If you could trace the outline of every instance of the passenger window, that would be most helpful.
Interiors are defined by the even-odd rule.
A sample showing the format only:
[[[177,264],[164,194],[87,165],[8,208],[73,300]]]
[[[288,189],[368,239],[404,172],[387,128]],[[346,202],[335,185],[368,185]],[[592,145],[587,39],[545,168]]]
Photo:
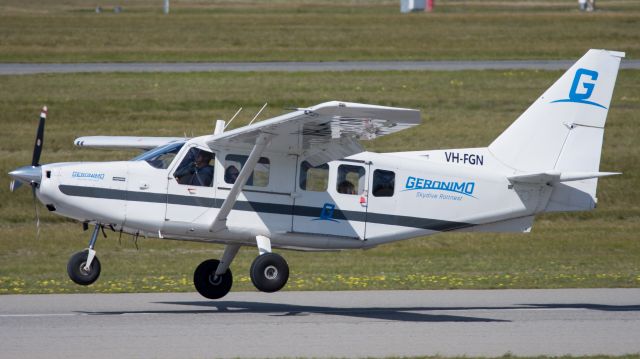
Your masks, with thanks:
[[[394,193],[395,181],[395,173],[391,171],[381,170],[375,170],[373,174],[373,185],[372,194],[377,197],[392,197]]]
[[[227,184],[234,184],[241,170],[249,157],[244,155],[228,154],[225,159],[225,170],[224,179]],[[261,157],[258,161],[254,170],[245,184],[250,186],[265,187],[269,184],[270,162],[268,158]]]
[[[214,158],[214,154],[205,150],[199,149],[194,147],[190,149],[176,170],[173,175],[179,184],[195,186],[204,186],[208,187],[212,185],[214,170],[211,162]]]
[[[300,172],[299,185],[302,190],[317,192],[324,192],[328,189],[329,169],[328,163],[318,166],[314,167],[308,161],[303,161],[300,166]]]
[[[362,193],[364,189],[364,180],[365,170],[362,166],[344,165],[340,165],[338,168],[337,189],[338,193],[347,194],[351,194],[353,195]]]

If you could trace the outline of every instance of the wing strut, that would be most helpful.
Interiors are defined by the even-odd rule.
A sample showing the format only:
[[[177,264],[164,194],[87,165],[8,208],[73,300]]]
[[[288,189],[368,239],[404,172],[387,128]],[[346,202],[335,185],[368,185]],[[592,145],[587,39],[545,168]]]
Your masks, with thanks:
[[[217,232],[226,229],[226,223],[227,217],[236,202],[239,195],[251,174],[255,168],[261,155],[266,147],[267,147],[273,136],[273,134],[261,133],[256,140],[256,142],[246,162],[242,168],[238,176],[227,197],[223,203],[218,213],[209,228],[209,232]]]

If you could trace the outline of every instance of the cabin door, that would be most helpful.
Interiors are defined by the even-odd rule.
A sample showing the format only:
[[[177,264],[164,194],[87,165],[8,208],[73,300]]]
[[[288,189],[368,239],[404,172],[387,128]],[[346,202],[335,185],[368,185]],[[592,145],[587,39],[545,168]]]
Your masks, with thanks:
[[[175,164],[168,172],[167,199],[165,221],[162,232],[165,235],[171,234],[176,235],[200,236],[207,235],[210,224],[216,213],[215,202],[215,174],[216,154],[207,149],[193,146],[180,152],[185,156]]]
[[[298,233],[323,234],[363,240],[365,236],[368,192],[367,187],[368,166],[362,162],[340,161],[313,167],[307,161],[301,160],[298,165],[296,182],[297,186],[294,204],[293,231]]]

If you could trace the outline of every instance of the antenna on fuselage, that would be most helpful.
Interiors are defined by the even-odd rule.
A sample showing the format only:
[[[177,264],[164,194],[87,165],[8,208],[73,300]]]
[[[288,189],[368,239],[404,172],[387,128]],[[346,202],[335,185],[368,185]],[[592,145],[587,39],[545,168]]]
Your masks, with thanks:
[[[248,125],[251,125],[260,114],[266,107],[268,103],[266,101],[265,103],[262,107],[250,122]]]
[[[242,111],[243,107],[240,107],[237,111],[232,117],[229,121],[224,128],[225,130],[237,116],[241,111]]]

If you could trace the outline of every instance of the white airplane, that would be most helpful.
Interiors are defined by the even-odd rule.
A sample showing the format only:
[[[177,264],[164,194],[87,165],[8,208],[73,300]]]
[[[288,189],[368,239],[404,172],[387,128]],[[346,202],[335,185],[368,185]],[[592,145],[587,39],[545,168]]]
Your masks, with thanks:
[[[180,138],[92,136],[75,139],[76,147],[148,150],[130,161],[39,164],[46,111],[42,112],[31,166],[22,167],[10,172],[12,191],[22,183],[30,183],[34,194],[50,211],[95,226],[87,249],[72,255],[67,268],[71,280],[85,286],[97,280],[101,269],[95,248],[99,232],[103,228],[158,238],[225,244],[221,260],[211,259],[199,264],[194,273],[194,286],[205,298],[216,299],[225,296],[233,285],[230,265],[241,246],[256,246],[259,253],[249,269],[252,282],[259,291],[276,292],[286,284],[289,274],[288,264],[272,248],[307,250],[335,250],[371,248],[386,243],[448,231],[497,232],[529,232],[535,215],[546,212],[592,210],[596,205],[597,179],[617,173],[599,171],[604,127],[621,59],[625,53],[591,49],[581,58],[488,147],[387,153],[365,152],[358,140],[369,140],[410,128],[421,123],[418,110],[330,101],[226,132],[223,121],[219,121],[213,134],[189,139]]]

